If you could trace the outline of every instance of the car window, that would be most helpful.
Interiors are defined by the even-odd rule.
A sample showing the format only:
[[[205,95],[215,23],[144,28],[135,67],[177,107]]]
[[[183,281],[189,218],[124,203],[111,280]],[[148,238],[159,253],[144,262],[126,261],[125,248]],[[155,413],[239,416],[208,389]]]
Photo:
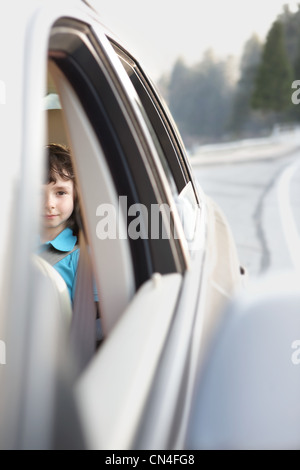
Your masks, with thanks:
[[[171,116],[166,105],[162,100],[155,88],[134,58],[112,40],[112,45],[118,56],[136,91],[140,99],[143,111],[149,122],[152,135],[165,172],[173,194],[187,241],[191,242],[194,238],[195,231],[198,213],[200,208],[191,171],[184,151],[184,147]]]
[[[188,253],[178,212],[174,203],[180,196],[171,171],[154,133],[149,131],[147,117],[142,114],[136,103],[126,91],[126,81],[132,87],[126,74],[120,77],[111,62],[118,60],[109,43],[108,51],[87,25],[63,18],[53,27],[49,47],[49,68],[55,87],[47,97],[49,124],[53,115],[57,134],[66,126],[59,139],[66,139],[72,150],[79,179],[79,186],[84,215],[98,282],[98,288],[104,290],[108,300],[104,310],[111,316],[111,305],[116,302],[115,289],[123,293],[123,303],[116,306],[116,317],[122,312],[136,290],[155,273],[165,274],[185,272],[188,261]],[[113,237],[99,235],[107,209],[117,220],[117,231]],[[49,139],[52,140],[51,134],[53,126],[49,126]],[[121,235],[119,229],[122,224]]]

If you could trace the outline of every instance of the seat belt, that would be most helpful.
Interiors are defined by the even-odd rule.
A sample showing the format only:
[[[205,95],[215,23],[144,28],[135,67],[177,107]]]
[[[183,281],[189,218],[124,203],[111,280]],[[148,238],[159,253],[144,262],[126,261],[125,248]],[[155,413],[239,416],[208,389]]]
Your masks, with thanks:
[[[74,251],[75,251],[80,247],[77,243],[72,250],[67,252],[57,250],[50,244],[49,244],[46,250],[45,250],[37,255],[46,261],[52,266],[53,266]]]
[[[80,373],[87,364],[95,352],[96,346],[96,318],[97,310],[94,295],[94,279],[90,255],[83,231],[79,233],[79,242],[80,252],[77,273],[76,287],[73,306],[73,312],[70,335],[71,335],[71,343],[77,358]]]

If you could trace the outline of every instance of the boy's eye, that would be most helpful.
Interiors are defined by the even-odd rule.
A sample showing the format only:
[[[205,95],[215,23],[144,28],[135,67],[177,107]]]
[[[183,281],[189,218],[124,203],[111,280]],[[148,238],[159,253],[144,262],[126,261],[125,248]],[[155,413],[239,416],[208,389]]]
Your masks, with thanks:
[[[58,190],[57,195],[62,196],[66,194],[68,194],[64,191],[59,191]]]

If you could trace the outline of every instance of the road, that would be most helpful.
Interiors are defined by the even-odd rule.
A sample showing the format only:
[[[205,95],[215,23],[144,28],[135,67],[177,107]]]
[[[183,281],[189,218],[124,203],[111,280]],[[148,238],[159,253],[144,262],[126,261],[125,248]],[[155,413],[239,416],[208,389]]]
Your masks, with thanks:
[[[229,222],[236,242],[241,264],[247,268],[250,277],[255,277],[270,271],[300,267],[300,149],[297,140],[286,138],[279,143],[274,141],[260,145],[249,145],[235,149],[211,150],[192,157],[191,161],[197,178],[204,191],[215,200],[223,211]]]

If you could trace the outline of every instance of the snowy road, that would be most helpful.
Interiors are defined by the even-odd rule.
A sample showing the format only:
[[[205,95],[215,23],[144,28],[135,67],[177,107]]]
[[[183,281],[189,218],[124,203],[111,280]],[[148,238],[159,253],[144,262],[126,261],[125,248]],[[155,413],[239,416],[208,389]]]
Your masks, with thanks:
[[[300,267],[300,139],[298,132],[262,141],[253,141],[243,145],[216,147],[211,147],[190,158],[198,180],[205,192],[217,202],[225,214],[231,226],[237,245],[241,263],[247,268],[250,276],[257,276],[269,270],[278,270],[289,268]]]

